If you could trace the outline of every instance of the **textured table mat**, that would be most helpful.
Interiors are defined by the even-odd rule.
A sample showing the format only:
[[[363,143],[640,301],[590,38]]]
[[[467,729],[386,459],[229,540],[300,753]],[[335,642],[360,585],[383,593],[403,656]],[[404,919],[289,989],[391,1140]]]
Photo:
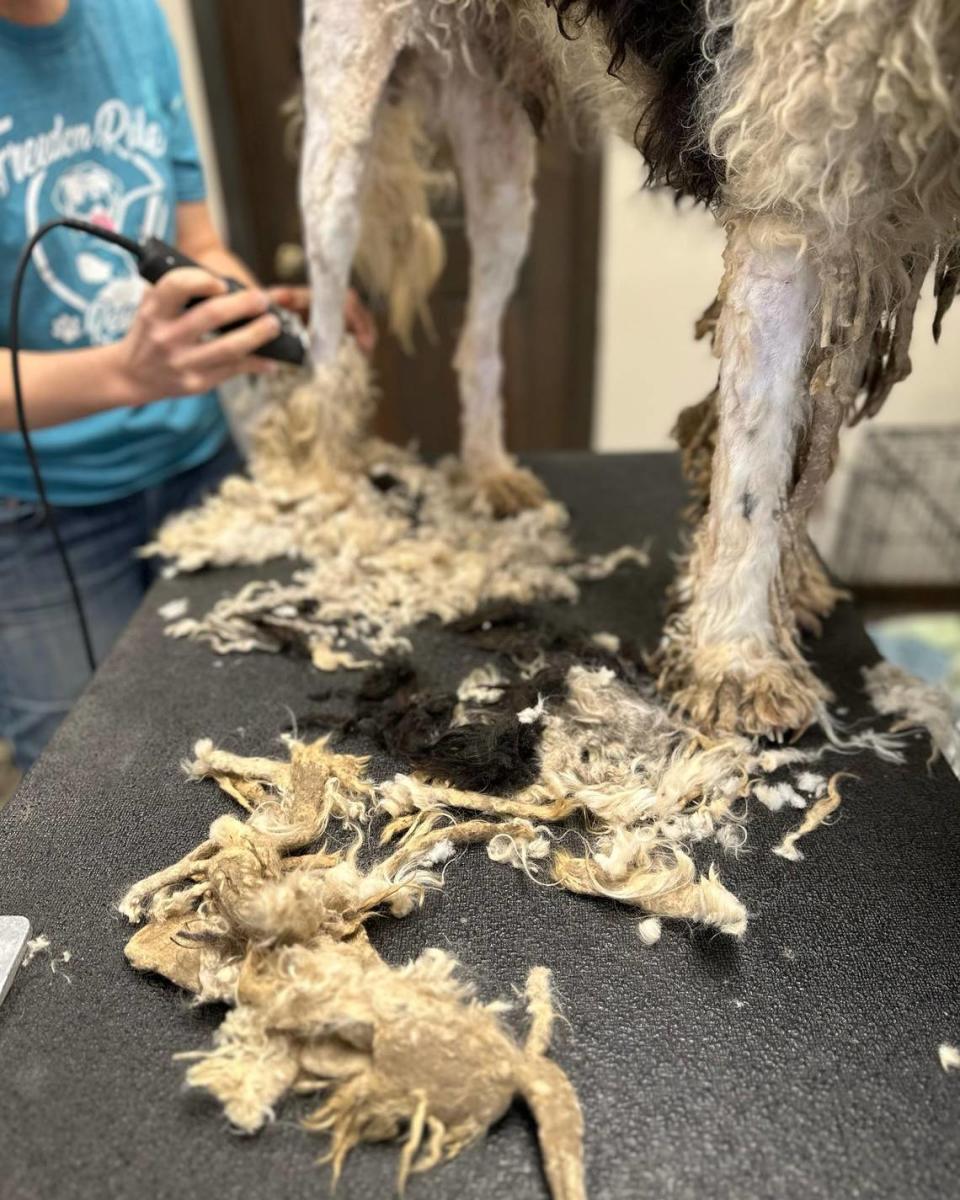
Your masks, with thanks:
[[[721,862],[723,875],[753,916],[743,944],[667,923],[658,946],[642,947],[632,910],[542,887],[474,850],[450,865],[445,889],[417,916],[372,927],[379,948],[396,963],[433,944],[456,952],[487,998],[509,994],[536,962],[552,967],[567,1023],[559,1024],[554,1052],[578,1088],[586,1118],[587,1173],[592,1200],[921,1198],[957,1196],[960,1185],[960,1077],[940,1070],[937,1045],[960,1040],[960,788],[941,762],[927,770],[925,745],[915,741],[902,768],[863,755],[830,759],[830,768],[853,770],[837,822],[804,841],[805,862],[793,865],[768,852],[797,815],[755,812],[747,854]],[[206,1044],[221,1013],[194,1009],[173,986],[129,970],[121,951],[130,930],[112,908],[127,885],[190,850],[230,802],[211,785],[186,783],[178,765],[200,735],[243,754],[282,753],[276,742],[318,681],[303,659],[257,655],[215,659],[206,647],[164,639],[158,605],[186,596],[193,614],[263,570],[212,573],[159,584],[56,738],[0,819],[0,911],[26,915],[52,946],[21,971],[0,1012],[0,1196],[2,1200],[312,1198],[328,1194],[327,1169],[313,1165],[323,1143],[297,1129],[295,1105],[255,1139],[233,1136],[214,1101],[182,1089],[184,1066],[171,1056]],[[650,537],[654,565],[584,587],[581,622],[651,642],[656,635],[682,500],[674,457],[556,455],[532,460],[556,494],[570,505],[577,545],[590,552]],[[516,1108],[483,1141],[450,1164],[410,1181],[409,1197],[530,1200],[546,1196],[530,1119]],[[877,656],[850,606],[842,605],[816,648],[816,658],[853,718],[865,712],[859,670]],[[392,1194],[396,1147],[360,1147],[349,1162],[337,1192],[339,1200],[379,1200]],[[455,637],[430,629],[416,636],[418,667],[430,680],[454,682],[465,662]]]

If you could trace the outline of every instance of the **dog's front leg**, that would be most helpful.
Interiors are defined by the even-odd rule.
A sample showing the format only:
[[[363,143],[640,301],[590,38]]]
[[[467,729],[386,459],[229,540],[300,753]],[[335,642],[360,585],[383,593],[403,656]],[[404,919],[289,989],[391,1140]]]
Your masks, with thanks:
[[[407,38],[410,10],[396,11],[382,0],[305,0],[302,45],[305,120],[300,173],[300,198],[311,293],[310,340],[314,373],[311,388],[296,390],[289,399],[281,424],[283,437],[289,444],[288,456],[303,463],[303,469],[311,479],[328,468],[358,470],[373,402],[366,365],[352,341],[344,338],[344,310],[350,272],[360,232],[361,195],[379,110],[391,71]]]
[[[311,286],[311,349],[316,367],[332,363],[340,349],[344,331],[344,302],[360,229],[360,196],[378,110],[389,75],[406,38],[408,18],[398,16],[381,0],[305,0],[302,45],[305,120],[300,177],[300,199]]]
[[[500,84],[489,67],[481,62],[478,70],[458,69],[445,84],[444,115],[462,186],[471,254],[471,274],[467,310],[455,361],[460,383],[462,426],[462,460],[470,481],[500,516],[539,504],[546,497],[543,487],[531,473],[518,467],[506,450],[504,437],[502,324],[528,245],[534,205],[533,189],[536,166],[536,142],[529,120],[520,103]]]
[[[815,275],[804,259],[771,224],[755,222],[734,228],[728,241],[723,307],[717,331],[720,418],[707,517],[696,534],[688,575],[680,590],[683,605],[669,621],[661,651],[661,682],[699,726],[775,737],[813,723],[827,698],[827,690],[817,681],[797,648],[795,624],[780,572],[783,525],[793,484],[798,437],[809,413],[806,367],[817,295]]]

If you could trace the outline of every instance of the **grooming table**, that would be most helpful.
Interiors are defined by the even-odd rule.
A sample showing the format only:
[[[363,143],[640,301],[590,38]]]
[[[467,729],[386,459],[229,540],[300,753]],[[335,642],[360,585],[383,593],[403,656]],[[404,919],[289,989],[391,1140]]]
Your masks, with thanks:
[[[938,1063],[938,1045],[960,1040],[960,788],[941,760],[927,770],[927,742],[914,739],[902,768],[866,755],[829,758],[822,769],[852,771],[836,822],[803,840],[804,862],[790,864],[768,851],[800,816],[754,808],[746,854],[719,858],[723,877],[754,914],[743,943],[665,921],[661,943],[646,949],[636,935],[637,911],[539,886],[475,848],[451,863],[443,892],[429,897],[420,915],[370,925],[388,960],[400,962],[431,945],[455,951],[485,997],[509,996],[534,963],[551,966],[567,1023],[558,1023],[554,1053],[578,1089],[585,1116],[587,1173],[591,1200],[734,1200],[949,1197],[960,1188],[960,1074],[946,1075]],[[231,801],[212,784],[187,783],[178,766],[200,735],[239,753],[283,755],[276,739],[309,704],[319,678],[302,658],[257,654],[217,659],[206,646],[165,639],[157,607],[175,597],[188,596],[192,615],[266,569],[216,571],[159,584],[0,820],[0,912],[24,914],[52,946],[21,970],[0,1012],[0,1192],[1,1200],[314,1199],[328,1194],[328,1169],[313,1164],[326,1143],[296,1126],[296,1100],[258,1137],[235,1137],[212,1098],[182,1089],[185,1066],[173,1054],[207,1045],[221,1010],[196,1009],[167,981],[134,973],[122,955],[131,929],[112,908],[126,886],[192,849]],[[651,538],[653,564],[584,587],[578,622],[654,642],[677,541],[682,489],[675,457],[565,454],[530,459],[552,489],[570,507],[577,546],[588,552]],[[529,1200],[546,1196],[531,1120],[517,1107],[475,1148],[409,1183],[410,1200]],[[859,671],[878,657],[851,607],[842,604],[815,650],[819,664],[853,719],[866,713]],[[398,1147],[358,1147],[338,1187],[338,1200],[384,1200],[392,1194]],[[415,636],[417,666],[432,682],[454,682],[463,670],[458,641],[446,631],[426,628]]]

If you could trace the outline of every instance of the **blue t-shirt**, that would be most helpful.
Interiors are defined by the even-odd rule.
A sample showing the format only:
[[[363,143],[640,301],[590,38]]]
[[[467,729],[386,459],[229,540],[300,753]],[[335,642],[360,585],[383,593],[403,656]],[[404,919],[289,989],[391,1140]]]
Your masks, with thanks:
[[[9,346],[9,300],[17,259],[25,241],[41,223],[60,215],[79,217],[139,239],[152,235],[174,242],[177,204],[205,198],[204,180],[183,94],[175,50],[157,0],[71,0],[65,16],[53,25],[27,26],[0,19],[0,345]],[[127,496],[210,459],[226,440],[226,426],[215,392],[199,396],[164,400],[135,409],[112,409],[32,434],[51,501],[63,505],[93,505]],[[49,232],[35,251],[21,298],[21,346],[27,350],[62,351],[120,340],[130,325],[143,287],[130,254],[87,235],[64,229]],[[0,434],[0,494],[33,500],[35,492],[19,433]],[[28,420],[30,396],[24,396]]]

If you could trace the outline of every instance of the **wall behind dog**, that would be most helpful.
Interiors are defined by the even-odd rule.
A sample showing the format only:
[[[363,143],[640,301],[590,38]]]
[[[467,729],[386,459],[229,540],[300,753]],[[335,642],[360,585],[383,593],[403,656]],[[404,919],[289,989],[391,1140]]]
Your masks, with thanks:
[[[715,294],[720,275],[723,238],[712,217],[698,209],[677,208],[667,194],[640,191],[641,167],[636,151],[618,139],[610,139],[605,156],[598,309],[599,330],[593,434],[593,445],[599,450],[664,449],[672,445],[669,433],[679,409],[704,397],[715,381],[717,367],[706,344],[693,341],[693,323]],[[917,319],[912,355],[915,372],[895,390],[876,422],[886,425],[943,425],[960,423],[960,305],[947,319],[940,347],[934,345],[930,331],[934,306],[928,290]]]
[[[680,408],[705,397],[716,380],[716,364],[707,343],[693,341],[694,322],[716,294],[724,239],[714,220],[701,209],[677,208],[669,194],[641,191],[642,165],[637,152],[619,139],[611,138],[605,150],[604,165],[593,446],[602,451],[671,448],[670,430]]]
[[[178,54],[185,95],[197,139],[206,176],[209,203],[216,226],[222,234],[226,234],[225,210],[202,72],[189,0],[158,0],[167,20]]]

